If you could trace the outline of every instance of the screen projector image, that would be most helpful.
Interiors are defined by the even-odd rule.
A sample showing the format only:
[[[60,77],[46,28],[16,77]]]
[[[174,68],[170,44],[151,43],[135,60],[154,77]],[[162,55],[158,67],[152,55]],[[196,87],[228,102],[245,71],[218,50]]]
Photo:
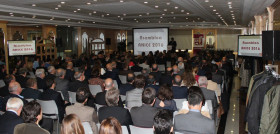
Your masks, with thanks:
[[[239,35],[238,38],[238,55],[241,56],[249,56],[258,57],[262,57],[262,36],[260,35]]]
[[[168,40],[168,28],[151,28],[149,29],[133,29],[134,47],[134,55],[141,55],[142,52],[145,52],[147,55],[149,51],[150,51],[154,52],[158,50],[160,51],[167,50]]]

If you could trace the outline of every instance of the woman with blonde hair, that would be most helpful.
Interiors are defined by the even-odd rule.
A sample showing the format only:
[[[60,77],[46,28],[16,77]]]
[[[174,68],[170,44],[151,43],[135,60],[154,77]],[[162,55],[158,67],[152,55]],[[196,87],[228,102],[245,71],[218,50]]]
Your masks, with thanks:
[[[101,124],[100,127],[99,134],[122,134],[122,130],[121,125],[116,118],[112,117],[107,117],[109,118],[104,119]]]
[[[65,117],[64,118],[62,122],[61,129],[61,134],[85,134],[85,132],[81,122],[79,118],[76,114],[70,114]]]

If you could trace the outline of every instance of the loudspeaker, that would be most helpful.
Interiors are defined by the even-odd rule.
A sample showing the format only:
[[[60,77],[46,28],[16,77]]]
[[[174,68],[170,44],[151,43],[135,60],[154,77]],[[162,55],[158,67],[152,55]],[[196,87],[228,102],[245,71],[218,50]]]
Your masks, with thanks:
[[[280,60],[280,31],[263,31],[262,34],[262,51],[263,59],[268,60]]]
[[[106,45],[111,45],[111,38],[106,38]]]

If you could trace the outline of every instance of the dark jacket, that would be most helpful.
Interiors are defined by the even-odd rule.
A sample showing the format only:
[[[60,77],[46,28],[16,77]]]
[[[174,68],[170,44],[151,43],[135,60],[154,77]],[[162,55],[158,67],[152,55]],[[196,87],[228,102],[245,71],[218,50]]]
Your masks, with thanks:
[[[123,84],[119,86],[120,94],[121,95],[126,95],[126,92],[131,90],[135,88],[132,84],[126,83],[127,84]]]
[[[26,83],[28,79],[28,78],[25,77],[21,75],[16,75],[15,78],[16,76],[16,81],[20,84],[22,88],[26,88]]]
[[[29,88],[25,88],[24,90],[23,88],[21,95],[24,96],[25,99],[33,98],[34,99],[38,99],[40,97],[41,93],[41,92],[36,89]]]
[[[71,69],[66,69],[66,73],[64,79],[69,80],[67,81],[71,81],[75,80],[74,77],[75,71],[69,70]]]
[[[105,100],[105,95],[107,91],[106,89],[105,91],[97,93],[95,97],[95,100],[96,104],[103,105],[107,105],[106,101]],[[119,101],[118,105],[119,107],[123,107],[123,104],[121,99],[119,96]]]
[[[46,80],[44,79],[42,79],[38,77],[36,78],[37,82],[37,85],[38,89],[43,89],[43,90],[47,89]]]
[[[131,114],[132,119],[134,126],[140,127],[151,128],[153,127],[154,119],[155,114],[157,113],[158,109],[149,105],[145,104],[144,104],[140,107],[135,107],[131,108],[130,112]]]
[[[188,88],[184,86],[181,87],[177,86],[172,86],[173,93],[174,99],[183,99],[187,98],[188,94]]]
[[[75,92],[79,89],[77,88],[83,87],[89,89],[88,83],[85,81],[80,81],[76,80],[72,82],[70,82],[68,88],[69,86],[68,91]]]
[[[0,88],[0,96],[5,97],[5,96],[9,95],[8,85],[3,86],[5,87]]]
[[[109,117],[113,117],[117,119],[120,123],[122,125],[128,126],[129,125],[133,125],[133,124],[130,113],[129,113],[128,109],[126,109],[122,107],[115,106],[111,106],[109,107],[102,107],[100,108],[98,113],[99,121],[100,122],[101,122],[105,119]]]
[[[104,79],[110,78],[117,81],[118,86],[120,86],[122,84],[119,77],[117,73],[113,71],[106,71],[106,73],[102,76],[100,77]]]
[[[164,74],[160,77],[159,81],[159,85],[162,85],[167,84],[168,86],[172,86],[172,82],[173,78],[171,75]]]
[[[154,76],[157,83],[158,81],[159,83],[160,77],[161,79],[162,73],[160,72],[151,72],[150,74]]]
[[[3,134],[14,134],[14,128],[16,125],[24,122],[23,119],[13,112],[11,111],[7,111],[1,116],[0,117],[0,133]]]

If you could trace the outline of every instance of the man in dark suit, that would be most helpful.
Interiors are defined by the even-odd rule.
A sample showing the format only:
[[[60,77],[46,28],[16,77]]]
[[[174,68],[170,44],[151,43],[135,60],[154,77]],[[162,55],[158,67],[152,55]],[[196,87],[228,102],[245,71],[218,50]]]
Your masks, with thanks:
[[[105,119],[109,117],[113,117],[117,119],[120,123],[122,125],[128,126],[133,124],[130,113],[129,113],[128,109],[123,108],[118,106],[119,96],[119,90],[115,88],[112,88],[106,92],[106,98],[105,98],[108,105],[108,107],[101,107],[98,112],[99,122],[101,122]]]
[[[72,62],[68,62],[67,65],[65,77],[64,79],[69,80],[67,81],[71,81],[75,80],[74,77],[75,70],[74,72],[73,67],[73,63]]]
[[[54,90],[56,85],[55,86],[55,81],[52,79],[47,79],[46,81],[47,89],[45,90],[44,91],[41,95],[39,99],[42,100],[54,100],[57,106],[59,114],[59,119],[60,123],[62,122],[65,112],[65,104],[62,98],[60,93]]]
[[[102,76],[100,77],[102,78],[106,78],[104,79],[110,78],[117,81],[118,86],[120,86],[122,84],[118,75],[114,70],[113,72],[113,68],[111,63],[109,63],[106,65],[106,69],[107,69],[105,74]]]
[[[154,75],[155,77],[156,82],[159,82],[160,79],[162,74],[161,73],[160,71],[159,73],[158,65],[157,64],[153,64],[151,70],[150,74]]]
[[[130,111],[132,119],[134,125],[138,127],[152,128],[153,126],[153,119],[158,110],[157,108],[153,107],[153,105],[155,101],[156,93],[155,89],[149,87],[144,90],[142,94],[142,99],[143,105],[139,107],[132,107]]]
[[[55,79],[56,77],[55,73],[56,75],[56,70],[54,66],[49,66],[48,69],[48,75],[46,75],[45,79],[49,79],[50,78]]]
[[[9,86],[9,90],[10,94],[4,97],[3,100],[2,104],[3,108],[2,106],[2,111],[6,111],[6,106],[8,99],[13,98],[11,97],[15,97],[21,99],[24,104],[28,103],[27,102],[24,98],[24,97],[20,95],[22,91],[22,89],[19,83],[17,82],[10,82]]]
[[[16,75],[16,81],[20,84],[22,88],[26,88],[26,81],[28,80],[27,76],[26,78],[28,70],[25,68],[20,68],[18,72],[19,74],[20,75]]]
[[[105,90],[102,92],[97,93],[95,97],[95,100],[96,104],[103,105],[107,105],[105,97],[107,91],[113,88],[114,88],[114,84],[112,79],[111,78],[107,78],[104,82],[105,86]],[[119,96],[118,106],[123,107],[123,104],[121,99]]]
[[[15,97],[11,97],[7,102],[6,110],[8,110],[1,116],[0,117],[0,133],[3,134],[13,134],[14,132],[14,128],[16,125],[24,122],[22,118],[20,116],[21,110],[22,112],[23,103],[21,99]]]
[[[154,75],[149,74],[146,82],[147,83],[145,88],[146,88],[150,87],[155,89],[156,93],[158,92],[160,86],[158,85],[156,85],[156,81]]]
[[[172,72],[172,68],[170,67],[168,67],[166,73],[161,76],[159,81],[159,85],[165,85],[165,84],[169,86],[172,86],[172,79],[173,81]]]
[[[57,68],[56,75],[57,77],[54,79],[56,84],[55,89],[55,91],[59,91],[62,92],[64,99],[65,103],[68,103],[69,101],[69,95],[68,91],[69,85],[69,81],[65,79],[65,73],[66,73],[64,69],[60,68],[58,70]]]
[[[172,87],[174,99],[183,99],[187,98],[188,92],[188,88],[184,86],[181,86],[182,80],[181,76],[180,75],[176,75],[173,81],[173,85]]]
[[[36,77],[38,90],[39,89],[43,89],[43,90],[47,89],[46,84],[46,80],[44,79],[45,77],[45,70],[41,68],[42,69],[37,69],[35,73]]]
[[[74,76],[75,80],[69,83],[68,90],[68,91],[75,92],[79,89],[77,88],[83,87],[88,89],[89,91],[89,87],[88,84],[85,80],[85,77],[83,72],[79,71],[77,72],[75,72]]]
[[[37,82],[35,78],[31,78],[29,79],[28,79],[26,84],[27,86],[27,88],[23,89],[23,91],[21,93],[22,96],[27,99],[29,98],[38,99],[40,97],[41,93],[42,92],[38,91],[37,84]]]
[[[176,52],[177,43],[176,42],[172,36],[170,43],[169,41],[168,45],[171,45],[172,47],[171,51],[174,52]]]
[[[202,103],[203,99],[203,95],[199,92],[193,92],[188,95],[189,111],[187,114],[179,114],[175,116],[174,123],[174,130],[183,133],[192,133],[211,134],[215,134],[215,124],[214,120],[212,120],[206,117],[201,114]]]
[[[222,75],[218,73],[218,69],[219,70],[217,65],[215,64],[213,64],[212,67],[212,81],[217,83],[218,84],[222,84],[223,81],[222,76]]]
[[[126,95],[126,92],[131,90],[135,88],[133,85],[134,80],[135,76],[134,73],[128,73],[127,76],[127,83],[125,84],[123,84],[119,86],[120,94],[122,95]]]
[[[12,74],[9,75],[6,75],[4,80],[5,84],[5,86],[1,88],[0,89],[0,96],[4,97],[10,94],[9,92],[9,88],[8,90],[10,82],[15,82],[16,80],[14,75]]]

